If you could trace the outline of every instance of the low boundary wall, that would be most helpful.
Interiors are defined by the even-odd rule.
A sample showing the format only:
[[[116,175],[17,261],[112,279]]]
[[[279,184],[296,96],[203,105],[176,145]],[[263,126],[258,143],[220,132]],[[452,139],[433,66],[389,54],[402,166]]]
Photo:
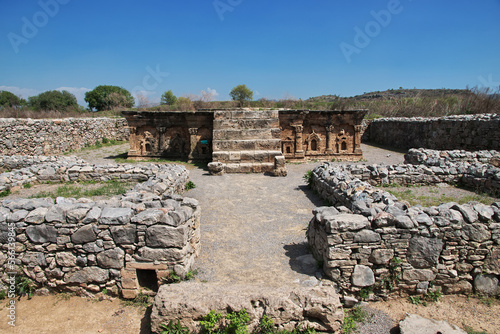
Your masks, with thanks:
[[[199,250],[200,234],[200,208],[196,200],[180,196],[188,179],[188,173],[184,166],[152,164],[144,165],[122,164],[92,165],[65,158],[48,163],[37,164],[0,175],[1,189],[10,189],[26,183],[84,180],[97,180],[144,181],[127,193],[104,200],[62,198],[20,199],[4,199],[0,204],[0,265],[2,269],[2,282],[7,283],[10,278],[23,272],[40,286],[63,291],[69,291],[84,295],[106,290],[115,294],[121,293],[126,298],[134,298],[142,287],[157,289],[163,278],[174,272],[182,278],[188,273]],[[37,160],[31,156],[16,159],[23,161]]]
[[[316,192],[334,206],[316,208],[308,229],[307,236],[314,255],[322,264],[326,275],[335,281],[346,296],[370,295],[372,299],[385,298],[390,295],[424,293],[438,288],[448,294],[476,292],[482,294],[496,295],[499,291],[500,265],[500,201],[488,206],[477,202],[460,205],[456,203],[445,203],[438,206],[425,208],[420,206],[409,207],[389,193],[372,186],[387,183],[414,184],[431,184],[445,182],[454,182],[467,175],[476,183],[498,185],[500,180],[500,168],[484,164],[471,165],[461,162],[444,161],[444,167],[421,165],[354,165],[340,166],[328,162],[313,170],[312,185]],[[419,152],[410,152],[413,157]]]
[[[103,138],[121,141],[128,141],[129,137],[129,132],[127,123],[124,118],[77,118],[55,119],[20,119],[8,118],[0,119],[0,154],[9,155],[37,155],[58,154],[74,150],[79,150],[86,146],[93,145],[98,141],[102,141]]]

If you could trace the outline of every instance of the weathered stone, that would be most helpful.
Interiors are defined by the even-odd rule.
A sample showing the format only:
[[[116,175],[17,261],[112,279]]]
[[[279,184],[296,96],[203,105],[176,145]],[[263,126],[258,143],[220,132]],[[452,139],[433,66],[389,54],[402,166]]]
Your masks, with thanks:
[[[45,221],[45,216],[48,211],[48,209],[44,207],[40,207],[40,208],[35,209],[28,214],[25,219],[26,224],[27,223],[36,224],[40,224]]]
[[[491,207],[492,206],[487,206],[481,203],[476,203],[472,205],[474,209],[478,214],[479,219],[483,221],[487,221],[491,220],[495,212],[494,211]]]
[[[131,218],[131,222],[141,224],[147,225],[148,226],[156,224],[165,224],[167,221],[167,217],[165,214],[165,212],[160,209],[157,209],[153,208],[151,209],[147,209],[134,216]]]
[[[153,332],[159,332],[161,324],[167,323],[171,320],[179,320],[182,326],[186,326],[191,332],[199,332],[199,319],[211,310],[225,314],[229,310],[237,311],[243,309],[249,314],[250,320],[248,327],[250,332],[256,329],[263,314],[267,315],[275,325],[291,331],[296,325],[304,328],[308,326],[318,331],[336,332],[340,330],[343,320],[343,313],[338,296],[331,287],[281,287],[277,288],[251,285],[220,285],[201,283],[182,283],[173,285],[162,285],[157,294],[151,316],[151,328]]]
[[[66,213],[66,218],[68,223],[76,224],[82,221],[83,221],[89,210],[89,208],[83,208],[79,207],[81,208],[74,208],[70,210]]]
[[[94,230],[94,226],[92,225],[85,225],[77,230],[76,232],[72,234],[71,239],[73,243],[78,244],[82,244],[95,241],[97,238],[97,236]]]
[[[67,252],[59,252],[61,253],[56,253],[56,254],[55,258],[58,265],[64,267],[72,267],[76,265],[76,256],[71,253]]]
[[[500,291],[499,286],[499,279],[494,275],[484,275],[480,274],[482,275],[477,275],[474,280],[474,286],[476,293],[480,294],[481,295],[487,295],[496,296],[499,292]]]
[[[486,259],[484,266],[484,272],[488,274],[491,274],[500,275],[500,249],[496,248],[498,249],[493,249]]]
[[[405,215],[395,216],[396,221],[396,225],[398,228],[409,229],[413,228],[415,225],[411,218],[408,216]]]
[[[26,210],[17,210],[9,215],[7,218],[7,222],[10,223],[16,223],[21,221],[25,219],[25,217],[30,213]]]
[[[375,283],[375,279],[374,274],[370,267],[363,265],[355,265],[353,273],[351,277],[352,281],[352,284],[359,287],[364,287],[373,285]]]
[[[159,225],[150,227],[146,231],[146,245],[150,247],[156,247],[160,248],[167,247],[171,247],[182,248],[187,243],[188,239],[188,230],[187,226],[180,226],[176,228],[168,226]]]
[[[329,247],[328,250],[328,256],[327,254],[328,259],[333,260],[346,260],[350,258],[350,254],[353,252],[349,249],[339,248]]]
[[[365,216],[353,214],[337,214],[339,215],[329,217],[325,222],[327,232],[331,232],[335,230],[342,231],[340,232],[347,231],[355,231],[360,230],[370,225],[369,221]]]
[[[162,248],[164,249],[157,248],[143,247],[138,250],[138,256],[146,261],[178,261],[182,260],[185,256],[187,252],[186,248],[181,249],[175,248]]]
[[[375,249],[371,254],[369,261],[375,264],[378,264],[383,265],[388,264],[390,260],[394,257],[394,250],[390,249]]]
[[[131,218],[133,214],[133,210],[129,208],[117,208],[105,207],[102,211],[99,221],[101,224],[110,225],[125,225],[130,223]]]
[[[463,229],[465,233],[466,236],[472,240],[478,242],[482,242],[490,239],[491,237],[491,233],[487,227],[484,224],[480,223],[476,223],[472,224],[466,224]]]
[[[33,267],[38,266],[44,267],[47,266],[46,258],[45,257],[43,253],[39,252],[26,252],[22,258],[22,262],[29,267]]]
[[[90,242],[83,245],[83,250],[88,253],[98,253],[104,251],[104,249],[95,242]]]
[[[67,274],[65,281],[69,283],[80,283],[78,284],[87,283],[106,283],[109,278],[109,272],[107,269],[103,269],[98,267],[85,267],[80,270]]]
[[[418,237],[414,237],[410,240],[407,255],[408,262],[415,268],[428,268],[433,266],[437,264],[441,252],[443,248],[444,243],[441,239],[433,238]]]
[[[462,205],[455,205],[451,208],[460,212],[465,219],[465,221],[469,223],[473,223],[477,221],[478,219],[478,213],[469,205],[466,204]]]
[[[375,228],[379,228],[384,227],[393,226],[396,224],[396,220],[394,216],[391,214],[384,211],[379,213],[373,218],[372,225]]]
[[[408,281],[412,281],[416,280],[421,281],[431,281],[435,279],[436,275],[432,270],[428,269],[408,269],[403,271],[403,280]]]
[[[37,243],[44,243],[48,242],[55,243],[57,242],[57,230],[55,227],[48,225],[43,224],[39,225],[28,226],[26,229],[26,233],[28,237],[32,242]]]
[[[357,243],[371,243],[378,242],[382,239],[381,238],[379,234],[373,231],[369,230],[363,230],[356,233],[355,232],[354,238],[354,242]]]
[[[109,268],[120,269],[124,267],[124,256],[125,254],[123,250],[119,248],[114,248],[101,252],[97,254],[97,261],[99,266],[103,268]]]
[[[66,221],[66,216],[65,211],[62,206],[58,205],[53,205],[55,206],[50,207],[47,212],[45,216],[45,220],[48,222],[54,222],[65,223]]]
[[[427,319],[415,314],[409,314],[399,323],[399,327],[401,334],[418,334],[429,333],[435,334],[439,333],[446,334],[468,334],[462,330],[457,326],[451,325],[447,322],[443,320],[439,321],[431,319]]]
[[[123,226],[111,226],[110,229],[111,234],[114,241],[117,245],[128,244],[132,244],[137,242],[136,227],[136,225],[125,225]]]
[[[102,211],[99,207],[95,206],[88,211],[88,212],[82,222],[82,223],[86,225],[87,224],[97,223]]]
[[[463,280],[462,280],[457,283],[453,284],[448,284],[444,285],[444,290],[443,292],[447,294],[467,294],[467,295],[473,292],[473,287],[471,283],[467,281]]]

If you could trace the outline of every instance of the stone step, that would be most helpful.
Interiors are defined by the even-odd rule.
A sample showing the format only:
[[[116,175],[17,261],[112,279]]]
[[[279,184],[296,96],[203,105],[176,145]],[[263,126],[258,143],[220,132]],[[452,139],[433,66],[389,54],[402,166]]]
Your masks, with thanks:
[[[259,173],[274,172],[274,163],[230,163],[225,165],[225,173]]]
[[[280,111],[276,110],[256,111],[235,110],[231,111],[216,111],[214,114],[214,120],[227,119],[270,119],[274,118],[275,119],[279,119],[279,112]]]
[[[281,150],[281,139],[264,139],[266,140],[258,139],[252,139],[250,140],[213,140],[213,152],[224,151],[260,151],[262,150],[267,151],[272,150],[277,151]]]
[[[238,151],[234,152],[224,151],[213,152],[212,158],[214,162],[219,162],[228,163],[242,161],[240,162],[245,162],[252,161],[258,163],[274,163],[276,156],[280,156],[282,155],[281,151]]]
[[[236,140],[259,139],[280,139],[280,132],[279,128],[273,129],[268,128],[266,129],[231,129],[217,130],[213,130],[213,140]]]
[[[219,129],[258,129],[275,128],[279,128],[279,119],[245,119],[238,118],[234,119],[222,119],[214,120],[213,125],[214,129],[218,130]]]

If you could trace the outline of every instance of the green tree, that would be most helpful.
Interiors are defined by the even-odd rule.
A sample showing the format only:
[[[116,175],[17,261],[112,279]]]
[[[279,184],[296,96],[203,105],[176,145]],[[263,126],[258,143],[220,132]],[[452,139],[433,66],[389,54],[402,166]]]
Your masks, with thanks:
[[[176,104],[178,100],[171,90],[165,92],[164,93],[161,97],[161,105],[174,105]]]
[[[231,90],[230,94],[231,98],[235,101],[239,101],[240,108],[241,107],[243,106],[245,101],[251,101],[253,98],[253,91],[249,89],[246,85],[238,85]]]
[[[86,92],[84,100],[87,102],[90,110],[95,110],[99,111],[108,110],[112,110],[116,108],[122,107],[131,108],[134,104],[134,99],[128,90],[121,87],[109,85],[100,85],[93,89],[92,91]]]
[[[8,91],[0,91],[0,107],[8,107],[12,108],[15,107],[19,107],[26,104],[26,100],[19,97]]]
[[[66,111],[66,110],[78,108],[77,100],[75,96],[69,92],[64,90],[62,91],[53,90],[51,91],[46,91],[36,96],[29,97],[28,104],[32,109],[40,111],[41,110],[47,111],[49,110]]]

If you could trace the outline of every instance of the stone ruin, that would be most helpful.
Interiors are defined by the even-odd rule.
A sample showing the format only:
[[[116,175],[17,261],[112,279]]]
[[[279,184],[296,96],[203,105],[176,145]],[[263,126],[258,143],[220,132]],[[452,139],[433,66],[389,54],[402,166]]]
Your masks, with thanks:
[[[62,157],[25,157],[0,157],[3,168],[22,167],[9,172],[3,173],[0,178],[0,191],[19,188],[28,183],[83,181],[105,181],[140,182],[132,190],[108,200],[75,199],[71,198],[5,199],[0,203],[0,232],[2,279],[5,283],[9,274],[21,270],[39,285],[58,291],[68,291],[83,295],[89,295],[106,289],[111,294],[120,294],[125,298],[135,298],[142,286],[156,292],[164,279],[173,271],[182,278],[188,273],[199,251],[200,237],[200,208],[196,200],[180,196],[188,179],[188,172],[183,166],[150,164],[140,166],[128,164],[90,165],[79,159]]]
[[[307,232],[308,239],[314,255],[323,265],[323,270],[338,286],[347,301],[359,296],[362,290],[374,300],[397,294],[424,294],[429,289],[439,289],[446,294],[467,294],[475,292],[479,294],[496,295],[500,292],[500,201],[488,206],[477,202],[460,205],[456,203],[445,203],[434,207],[410,206],[387,192],[373,186],[385,184],[429,185],[443,183],[461,183],[470,187],[498,195],[500,191],[500,168],[488,163],[500,157],[500,152],[494,151],[469,152],[461,151],[436,151],[412,148],[406,156],[406,164],[389,166],[383,165],[346,165],[342,166],[326,163],[313,170],[313,187],[322,198],[330,202],[332,206],[316,208]]]
[[[208,161],[211,174],[233,173],[262,172],[280,176],[286,176],[285,161],[296,162],[310,160],[346,160],[353,161],[362,159],[361,142],[362,121],[367,111],[363,110],[331,111],[289,110],[200,110],[193,112],[122,111],[129,125],[131,146],[128,156],[134,159],[161,158],[186,159],[192,161]]]

